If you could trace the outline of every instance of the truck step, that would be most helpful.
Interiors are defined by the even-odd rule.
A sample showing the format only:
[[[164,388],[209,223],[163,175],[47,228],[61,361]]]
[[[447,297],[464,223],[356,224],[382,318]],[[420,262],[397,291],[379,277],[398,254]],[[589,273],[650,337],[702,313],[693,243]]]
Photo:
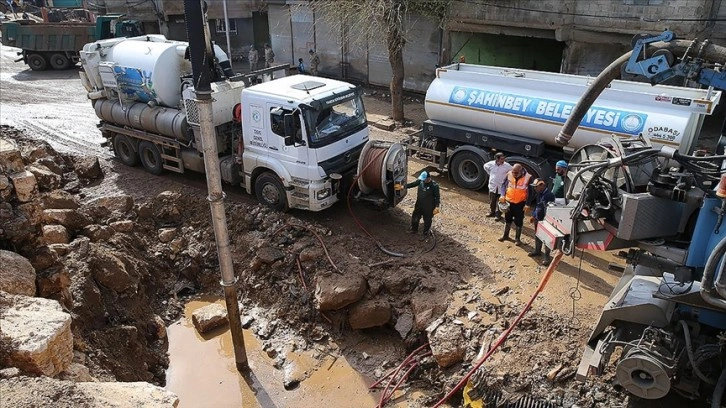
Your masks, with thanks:
[[[179,173],[184,173],[184,168],[181,159],[177,157],[166,154],[162,152],[160,155],[163,161],[163,168],[167,170]],[[162,149],[165,150],[167,149]]]

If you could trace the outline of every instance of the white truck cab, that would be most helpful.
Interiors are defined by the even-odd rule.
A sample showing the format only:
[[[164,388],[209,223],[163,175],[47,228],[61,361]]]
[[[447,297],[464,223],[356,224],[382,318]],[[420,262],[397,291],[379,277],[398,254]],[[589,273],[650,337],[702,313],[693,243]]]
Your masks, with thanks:
[[[333,205],[338,199],[343,177],[356,173],[359,156],[370,137],[360,90],[352,85],[341,81],[304,75],[294,75],[244,88],[241,93],[242,118],[244,186],[250,192],[254,191],[262,203],[281,209],[298,208],[318,211]]]

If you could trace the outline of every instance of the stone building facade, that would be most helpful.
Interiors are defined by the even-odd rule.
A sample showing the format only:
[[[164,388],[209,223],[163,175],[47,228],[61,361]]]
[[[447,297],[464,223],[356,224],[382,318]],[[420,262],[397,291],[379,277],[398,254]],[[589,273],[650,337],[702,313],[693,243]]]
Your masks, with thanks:
[[[404,53],[406,68],[405,89],[424,92],[435,74],[435,67],[458,61],[461,56],[469,63],[542,70],[595,76],[613,60],[630,49],[633,36],[640,33],[656,34],[667,28],[675,32],[680,39],[707,38],[717,44],[726,45],[726,1],[715,0],[452,0],[446,20],[441,22],[412,14],[407,22],[408,40]],[[276,54],[276,62],[295,65],[298,58],[306,59],[308,49],[315,49],[321,60],[320,70],[323,75],[379,85],[387,85],[391,76],[386,47],[380,38],[366,38],[333,28],[326,17],[318,14],[303,0],[208,0],[210,25],[213,38],[223,49],[227,49],[223,7],[226,2],[230,26],[229,48],[234,58],[244,59],[251,43],[260,49],[265,42],[270,42]],[[151,0],[130,2],[125,0],[97,0],[94,4],[107,13],[125,13],[131,18],[142,20],[148,33],[162,33],[173,39],[186,40],[182,0]]]

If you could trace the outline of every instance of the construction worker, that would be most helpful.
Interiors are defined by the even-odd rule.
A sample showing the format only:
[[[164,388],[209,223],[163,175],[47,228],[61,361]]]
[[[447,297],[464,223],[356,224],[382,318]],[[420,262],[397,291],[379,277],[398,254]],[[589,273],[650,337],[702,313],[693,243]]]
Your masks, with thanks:
[[[489,177],[488,185],[490,204],[490,211],[487,217],[496,217],[496,220],[500,220],[502,214],[498,207],[498,201],[500,197],[504,192],[501,188],[507,176],[508,172],[512,169],[512,165],[507,162],[504,154],[499,152],[494,155],[494,159],[484,164],[483,169],[488,173]]]
[[[307,74],[306,69],[302,58],[299,58],[298,60],[298,64],[297,68],[299,73],[302,74]]]
[[[310,49],[309,52],[310,56],[309,65],[309,74],[317,76],[318,74],[318,67],[320,63],[320,59],[319,58],[314,50]]]
[[[556,162],[555,169],[555,176],[553,181],[552,192],[555,198],[559,198],[564,200],[566,191],[565,184],[566,177],[568,168],[568,163],[564,160],[560,160]]]
[[[515,246],[521,246],[521,235],[525,212],[529,209],[526,205],[529,197],[531,175],[528,174],[521,164],[516,163],[512,168],[507,175],[500,191],[504,191],[505,195],[499,198],[499,202],[508,202],[509,208],[505,215],[505,227],[503,235],[497,240],[501,242],[511,239],[509,237],[512,222],[516,226],[515,237]]]
[[[434,181],[426,171],[422,171],[417,180],[405,185],[397,184],[393,187],[397,190],[407,189],[418,186],[417,197],[412,216],[411,227],[409,233],[417,233],[420,220],[423,216],[424,224],[423,237],[426,238],[430,233],[433,216],[439,213],[440,197],[440,192],[439,185]]]
[[[548,204],[555,201],[555,196],[547,187],[545,181],[540,179],[536,179],[531,185],[534,189],[533,197],[530,199],[529,204],[534,206],[530,221],[533,225],[536,233],[538,223],[544,219]],[[528,254],[531,257],[536,257],[543,254],[542,250],[543,242],[535,235],[535,246],[533,251]],[[548,266],[551,261],[550,250],[549,248],[545,246],[544,251],[544,256],[543,265]]]

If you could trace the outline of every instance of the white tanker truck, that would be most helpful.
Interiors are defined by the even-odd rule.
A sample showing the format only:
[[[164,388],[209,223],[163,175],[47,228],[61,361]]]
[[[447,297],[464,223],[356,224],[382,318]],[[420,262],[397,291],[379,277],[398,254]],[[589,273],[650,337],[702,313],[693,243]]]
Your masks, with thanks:
[[[243,76],[234,76],[223,51],[215,46],[215,56],[220,63],[212,87],[213,113],[222,179],[255,194],[260,202],[279,210],[294,208],[316,211],[329,207],[345,195],[357,174],[357,198],[370,201],[380,206],[395,206],[405,195],[405,190],[394,191],[394,183],[404,183],[407,173],[406,152],[400,144],[371,141],[359,89],[347,83],[325,78],[295,75],[247,87]],[[158,34],[140,37],[103,40],[87,44],[80,53],[83,71],[79,74],[100,120],[99,129],[109,141],[117,158],[126,165],[134,166],[140,163],[150,173],[159,174],[166,170],[183,174],[187,170],[204,172],[199,117],[193,88],[191,63],[188,59],[188,43],[168,40]]]
[[[573,75],[479,65],[455,64],[437,69],[436,76],[426,92],[425,107],[429,120],[424,122],[422,132],[408,141],[408,153],[435,162],[440,170],[448,169],[453,179],[459,186],[470,189],[479,189],[487,185],[488,176],[482,167],[498,150],[507,154],[509,163],[521,163],[533,176],[547,179],[553,175],[554,164],[557,160],[569,157],[575,149],[598,142],[602,138],[614,135],[621,139],[635,138],[642,134],[650,139],[654,146],[669,145],[685,154],[693,151],[705,115],[710,115],[720,99],[720,92],[678,87],[660,86],[655,88],[645,82],[613,81],[588,111],[569,146],[565,149],[555,143],[555,137],[593,78]]]

